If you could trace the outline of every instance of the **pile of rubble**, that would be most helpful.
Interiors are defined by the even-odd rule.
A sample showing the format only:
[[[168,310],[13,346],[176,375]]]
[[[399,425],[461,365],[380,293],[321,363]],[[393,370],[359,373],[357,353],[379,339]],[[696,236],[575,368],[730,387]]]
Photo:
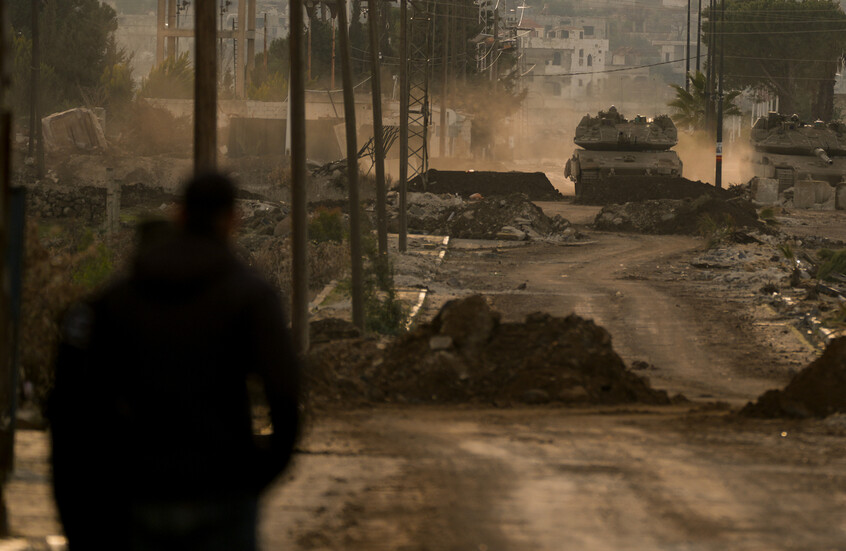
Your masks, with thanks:
[[[423,180],[419,175],[409,182],[409,190],[416,192],[426,192],[438,194],[451,193],[467,198],[475,194],[490,196],[510,195],[516,192],[524,193],[533,201],[551,201],[563,199],[562,194],[554,187],[543,172],[513,172],[491,171],[451,171],[431,169],[427,173],[427,178],[425,186]]]
[[[652,234],[675,234],[694,235],[701,232],[703,222],[708,221],[720,225],[727,225],[737,229],[755,230],[765,233],[770,231],[764,222],[759,220],[754,206],[746,200],[735,198],[725,199],[706,194],[693,199],[660,199],[605,206],[597,215],[593,224],[596,229],[608,231],[625,231]]]
[[[741,411],[742,416],[773,418],[789,417],[793,418],[824,417],[837,413],[846,413],[846,336],[831,341],[821,356],[797,374],[783,390],[769,390],[759,397],[756,402],[747,404]]]
[[[499,405],[518,403],[605,404],[635,403],[666,404],[685,399],[681,397],[671,399],[665,392],[652,389],[647,380],[630,371],[611,346],[611,337],[602,327],[575,315],[559,318],[544,314],[530,314],[523,323],[501,323],[499,314],[491,310],[483,297],[477,295],[447,303],[431,323],[422,326],[392,342],[382,343],[373,340],[347,339],[313,346],[309,357],[311,398],[318,404],[356,404],[374,402],[423,403],[491,403]]]
[[[455,238],[517,240],[538,239],[573,241],[581,236],[572,228],[570,222],[558,215],[550,218],[523,193],[515,193],[505,196],[479,198],[467,201],[453,195],[437,195],[430,193],[408,193],[408,229],[413,233],[448,235]],[[398,198],[393,194],[390,198],[390,231],[398,231]]]
[[[691,199],[706,195],[716,197],[721,197],[726,193],[709,184],[680,177],[661,177],[641,175],[610,176],[584,186],[576,202],[585,204],[606,205],[620,203],[667,199]]]

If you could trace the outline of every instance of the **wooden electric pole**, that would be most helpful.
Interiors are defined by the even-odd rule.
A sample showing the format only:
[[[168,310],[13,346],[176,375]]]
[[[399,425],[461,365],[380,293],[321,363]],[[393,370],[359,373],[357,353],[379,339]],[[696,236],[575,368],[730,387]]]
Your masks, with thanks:
[[[714,115],[714,75],[715,71],[714,64],[715,34],[716,29],[715,24],[715,0],[710,0],[709,13],[709,19],[708,23],[709,27],[708,54],[707,69],[705,119],[706,132],[713,137]]]
[[[380,38],[378,4],[378,0],[368,0],[368,6],[369,16],[368,20],[370,40],[371,58],[371,86],[373,117],[374,147],[374,154],[376,185],[376,209],[378,244],[379,254],[387,254],[388,250],[386,200],[386,191],[384,161],[385,156],[383,138],[381,78],[379,55]]]
[[[216,10],[213,2],[200,1],[195,4],[195,78],[194,101],[194,173],[216,170],[217,131],[216,119],[217,111],[217,65],[215,40],[216,36]]]
[[[342,74],[346,136],[347,162],[349,191],[351,268],[352,320],[354,325],[360,329],[364,329],[363,271],[362,266],[362,256],[357,153],[354,90],[353,86],[345,0],[336,0],[338,9],[338,28]]]
[[[400,252],[407,252],[407,189],[408,167],[408,107],[409,99],[408,76],[408,4],[409,0],[400,0],[401,9],[400,34],[400,92],[399,99],[400,103],[399,138],[399,203],[398,207],[399,223],[398,248]]]
[[[297,353],[303,355],[309,350],[307,246],[308,242],[307,223],[305,101],[303,34],[303,2],[293,0],[289,5],[290,22],[289,27],[290,76],[289,83],[290,143],[288,147],[291,153],[291,199],[292,235],[291,244],[292,266],[292,294],[291,298],[292,336]]]

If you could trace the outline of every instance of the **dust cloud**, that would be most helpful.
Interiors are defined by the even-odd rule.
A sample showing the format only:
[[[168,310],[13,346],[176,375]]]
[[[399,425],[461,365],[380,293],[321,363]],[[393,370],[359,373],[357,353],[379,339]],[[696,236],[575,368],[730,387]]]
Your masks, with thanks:
[[[683,176],[688,179],[701,181],[713,184],[715,179],[715,142],[703,133],[690,134],[683,132],[679,132],[679,144],[673,148],[678,154],[683,164]],[[753,168],[751,162],[751,158],[753,151],[751,145],[741,139],[726,145],[724,149],[722,182],[724,186],[746,183],[753,175]]]

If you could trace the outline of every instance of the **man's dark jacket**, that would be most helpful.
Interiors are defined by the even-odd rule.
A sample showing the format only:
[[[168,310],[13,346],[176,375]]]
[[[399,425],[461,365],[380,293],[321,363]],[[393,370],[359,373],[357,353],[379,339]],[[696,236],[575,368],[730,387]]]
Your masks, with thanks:
[[[85,498],[80,492],[103,492],[116,500],[171,501],[237,498],[259,494],[287,465],[297,436],[299,371],[277,294],[267,283],[242,263],[224,243],[208,238],[181,233],[145,247],[137,257],[130,275],[69,315],[57,362],[56,389],[50,405],[56,497],[63,517]],[[273,436],[262,442],[253,435],[247,380],[252,373],[263,381],[273,424]]]

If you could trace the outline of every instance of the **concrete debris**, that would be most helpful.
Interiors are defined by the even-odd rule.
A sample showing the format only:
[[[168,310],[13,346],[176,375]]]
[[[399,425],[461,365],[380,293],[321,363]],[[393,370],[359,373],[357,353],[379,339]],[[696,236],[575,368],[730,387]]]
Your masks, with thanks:
[[[758,220],[758,216],[752,204],[745,200],[736,198],[728,200],[708,195],[703,195],[695,199],[676,200],[672,199],[652,200],[605,206],[595,218],[594,225],[596,229],[610,231],[624,231],[653,234],[674,234],[695,235],[701,233],[704,224],[710,223],[736,228],[752,229],[765,233],[769,231],[764,223]]]
[[[591,321],[572,315],[562,319],[541,313],[529,315],[523,323],[502,323],[499,313],[492,311],[483,297],[474,296],[447,303],[432,321],[389,343],[381,351],[378,342],[356,339],[314,346],[310,353],[310,376],[313,401],[324,406],[379,402],[428,403],[490,403],[508,405],[513,403],[608,404],[630,403],[661,404],[683,401],[683,396],[672,399],[664,392],[652,389],[647,380],[628,369],[612,347],[610,335]]]
[[[532,203],[526,195],[519,193],[467,202],[455,195],[426,193],[408,193],[408,230],[414,233],[445,235],[457,238],[514,240],[519,241],[535,239],[569,242],[578,240],[582,235],[572,228],[570,222],[557,215],[551,218],[545,215],[541,209]],[[398,231],[398,197],[389,195],[389,231]]]
[[[104,151],[108,145],[100,121],[94,112],[85,108],[76,108],[53,114],[42,119],[43,134],[45,149],[52,152],[65,150],[76,149],[87,151]]]

